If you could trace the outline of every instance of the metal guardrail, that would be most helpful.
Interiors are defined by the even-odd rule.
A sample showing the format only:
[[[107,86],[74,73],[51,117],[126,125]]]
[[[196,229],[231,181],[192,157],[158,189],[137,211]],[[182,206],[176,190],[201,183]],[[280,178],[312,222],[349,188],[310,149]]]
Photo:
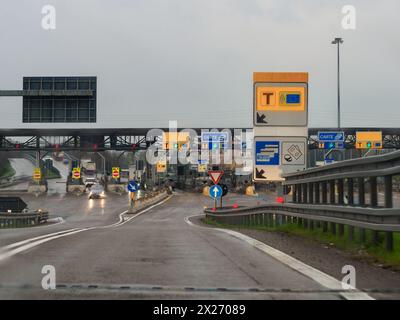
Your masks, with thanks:
[[[277,205],[268,205],[231,210],[220,210],[216,213],[209,210],[205,211],[208,217],[221,222],[227,222],[235,224],[247,224],[252,221],[258,223],[283,223],[288,220],[313,228],[315,223],[322,224],[323,231],[328,231],[328,222],[332,233],[336,234],[336,226],[339,230],[339,235],[344,235],[344,225],[349,227],[349,238],[354,238],[354,228],[359,228],[361,241],[365,241],[365,230],[371,230],[373,235],[373,241],[378,243],[380,231],[386,233],[386,250],[393,250],[393,232],[400,232],[400,209],[393,209],[393,176],[400,173],[400,150],[383,155],[348,160],[320,167],[284,175],[285,180],[282,185],[289,186],[292,192],[292,203]],[[378,198],[378,177],[384,178],[384,204],[379,207]],[[366,189],[369,189],[370,202],[366,203]],[[356,191],[359,197],[356,202],[355,195]]]
[[[320,167],[284,175],[285,181],[282,183],[287,186],[291,186],[292,192],[292,200],[294,203],[323,204],[328,204],[328,192],[329,194],[329,204],[345,204],[344,198],[345,180],[347,185],[348,204],[362,207],[366,205],[365,196],[366,190],[365,186],[369,184],[369,189],[370,199],[369,206],[374,207],[378,207],[378,197],[377,178],[380,177],[384,179],[384,207],[389,208],[393,207],[393,176],[400,173],[400,151],[396,151],[385,155],[373,156],[366,158],[348,160]],[[354,201],[355,184],[357,185],[358,197],[358,202]],[[336,188],[338,192],[338,196],[336,199]]]
[[[366,230],[371,230],[373,235],[373,241],[375,244],[379,243],[379,236],[380,232],[385,232],[386,238],[386,248],[389,252],[393,250],[393,232],[400,232],[400,213],[398,209],[344,207],[325,205],[312,206],[299,204],[281,204],[279,205],[266,205],[233,209],[221,209],[214,213],[211,209],[205,209],[206,217],[222,224],[250,226],[255,226],[259,225],[271,227],[276,227],[288,223],[296,223],[304,227],[312,230],[315,228],[322,228],[323,232],[328,232],[328,228],[335,235],[343,236],[345,230],[344,226],[348,226],[348,233],[350,241],[354,240],[355,228],[359,228],[360,242],[366,242]]]
[[[41,224],[46,222],[49,218],[49,212],[45,211],[34,211],[36,212],[20,213],[8,213],[0,212],[0,228],[16,228],[33,226]]]

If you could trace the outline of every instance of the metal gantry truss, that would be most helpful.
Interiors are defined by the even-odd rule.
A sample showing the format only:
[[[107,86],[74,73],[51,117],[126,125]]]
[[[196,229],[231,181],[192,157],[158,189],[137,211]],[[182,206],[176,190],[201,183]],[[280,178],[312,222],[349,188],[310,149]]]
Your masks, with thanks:
[[[114,150],[127,151],[146,150],[149,144],[145,136],[120,136],[116,135],[108,136],[82,136],[78,135],[68,136],[46,136],[34,135],[36,136],[26,137],[23,136],[15,137],[0,136],[0,151],[45,151],[49,152],[66,151],[71,151],[75,150],[91,152]]]
[[[333,128],[310,128],[309,131],[309,149],[319,149],[318,134],[319,131],[328,131],[326,132],[335,131],[343,131],[345,135],[345,149],[356,149],[355,145],[356,143],[356,132],[361,131],[382,131],[383,145],[383,149],[400,149],[400,128],[373,128],[369,129],[365,128],[345,128],[341,129]]]
[[[150,141],[146,140],[146,133],[151,129],[144,128],[140,129],[0,129],[0,151],[70,151],[74,150],[91,152],[112,150],[123,151],[145,150],[147,147],[156,142],[156,140]],[[319,149],[318,140],[318,131],[343,131],[345,134],[345,149],[355,149],[356,137],[356,131],[382,131],[383,139],[383,149],[400,149],[400,128],[346,128],[342,129],[330,128],[310,128],[309,133],[308,146],[310,150]],[[201,129],[194,129],[199,132]],[[165,132],[169,129],[163,129]]]

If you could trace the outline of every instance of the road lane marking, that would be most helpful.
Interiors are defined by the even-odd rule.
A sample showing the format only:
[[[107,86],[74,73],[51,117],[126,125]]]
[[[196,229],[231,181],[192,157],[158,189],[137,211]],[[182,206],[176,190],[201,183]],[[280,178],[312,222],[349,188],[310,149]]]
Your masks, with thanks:
[[[79,229],[80,228],[76,228],[74,229],[64,230],[62,231],[44,235],[33,238],[28,239],[11,244],[0,248],[0,252],[20,246],[33,241],[42,239],[48,237],[49,237],[61,234],[68,232],[74,231]]]
[[[135,218],[152,209],[155,207],[156,207],[163,204],[172,198],[172,194],[171,196],[169,196],[165,199],[143,210],[136,214],[131,217],[130,217],[117,225],[118,227],[121,226]]]
[[[15,249],[8,251],[3,252],[5,253],[0,253],[0,261],[1,261],[21,252],[28,250],[39,245],[50,241],[56,239],[60,238],[74,234],[93,229],[94,228],[87,228],[83,229],[78,229],[74,231],[50,237],[45,237],[42,239],[32,242],[28,242],[27,244],[20,246]]]
[[[209,230],[215,230],[226,233],[251,245],[252,246],[274,258],[280,262],[294,270],[295,270],[325,287],[331,290],[336,290],[343,291],[342,284],[339,280],[315,268],[300,261],[285,253],[265,244],[262,242],[241,233],[228,229],[206,227],[197,225],[189,220],[193,217],[204,216],[204,214],[188,216],[184,218],[186,223],[193,227],[201,228]],[[365,293],[354,288],[346,292],[338,292],[341,296],[348,300],[376,300]]]
[[[113,227],[119,227],[146,212],[164,203],[169,200],[173,196],[169,196],[169,197],[141,211],[125,220],[124,220],[123,216],[127,211],[127,210],[119,214],[119,221],[110,225],[96,227],[78,228],[66,230],[44,235],[28,239],[11,244],[4,247],[0,248],[0,261],[4,260],[14,255],[53,240],[68,236],[90,230],[101,229]]]

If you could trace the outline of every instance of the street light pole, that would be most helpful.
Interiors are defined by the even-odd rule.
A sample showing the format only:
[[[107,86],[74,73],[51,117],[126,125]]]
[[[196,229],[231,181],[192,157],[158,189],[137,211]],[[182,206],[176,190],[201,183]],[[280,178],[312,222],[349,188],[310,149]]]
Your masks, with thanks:
[[[337,120],[338,128],[339,130],[341,126],[340,117],[340,74],[340,44],[344,43],[342,38],[335,38],[332,42],[332,44],[337,44],[337,98],[338,104],[337,109],[338,107],[337,116]]]

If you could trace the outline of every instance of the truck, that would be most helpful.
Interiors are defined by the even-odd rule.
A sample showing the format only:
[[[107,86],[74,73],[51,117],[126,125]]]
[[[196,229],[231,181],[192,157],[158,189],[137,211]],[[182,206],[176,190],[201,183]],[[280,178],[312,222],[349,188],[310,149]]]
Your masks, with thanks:
[[[96,174],[96,163],[89,159],[82,159],[81,162],[81,172],[87,176],[95,176]]]
[[[55,161],[63,161],[64,159],[64,154],[61,150],[61,152],[53,152],[52,156]]]

